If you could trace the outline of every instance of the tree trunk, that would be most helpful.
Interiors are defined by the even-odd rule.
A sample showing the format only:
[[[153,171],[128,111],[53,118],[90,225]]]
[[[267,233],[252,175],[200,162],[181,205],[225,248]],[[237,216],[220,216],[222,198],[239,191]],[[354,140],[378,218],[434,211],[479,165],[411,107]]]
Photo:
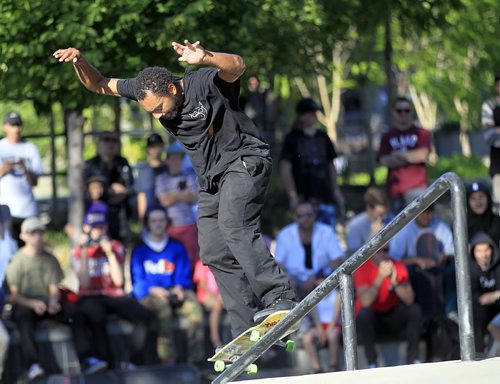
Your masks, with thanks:
[[[387,86],[388,105],[387,116],[386,116],[388,127],[392,126],[392,120],[391,107],[395,97],[395,84],[396,84],[394,71],[393,70],[393,56],[392,35],[391,16],[390,9],[388,9],[385,24],[385,38],[384,51],[385,67]]]
[[[68,155],[68,162],[67,177],[69,190],[68,215],[68,222],[75,230],[73,241],[80,235],[82,226],[84,211],[84,199],[83,176],[84,165],[83,156],[83,130],[84,118],[81,109],[64,109],[64,115],[65,127],[67,135]]]
[[[54,113],[52,107],[50,108],[49,117],[50,139],[50,148],[51,156],[50,160],[51,174],[52,175],[51,182],[52,189],[51,208],[51,217],[59,221],[58,197],[57,188],[57,180],[56,157],[56,141],[55,128]],[[61,224],[57,221],[57,225]]]

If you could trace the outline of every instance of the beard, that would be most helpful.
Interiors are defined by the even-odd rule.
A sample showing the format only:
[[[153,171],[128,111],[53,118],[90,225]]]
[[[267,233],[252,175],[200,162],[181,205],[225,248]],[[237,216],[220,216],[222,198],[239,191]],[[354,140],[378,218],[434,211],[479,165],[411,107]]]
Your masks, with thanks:
[[[172,95],[171,98],[172,96],[174,100],[174,104],[173,109],[163,115],[162,118],[166,120],[172,120],[176,119],[179,115],[182,103],[183,103],[183,93],[179,91],[177,95]]]

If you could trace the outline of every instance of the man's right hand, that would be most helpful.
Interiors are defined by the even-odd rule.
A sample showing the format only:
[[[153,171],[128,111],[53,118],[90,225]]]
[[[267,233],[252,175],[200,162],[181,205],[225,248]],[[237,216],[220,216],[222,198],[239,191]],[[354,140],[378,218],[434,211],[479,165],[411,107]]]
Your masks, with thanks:
[[[0,177],[2,177],[7,174],[10,173],[14,166],[14,163],[11,162],[7,160],[4,160],[2,165],[0,169]]]
[[[71,48],[60,49],[54,52],[53,56],[61,62],[76,62],[82,55],[80,51],[78,49],[70,47]]]

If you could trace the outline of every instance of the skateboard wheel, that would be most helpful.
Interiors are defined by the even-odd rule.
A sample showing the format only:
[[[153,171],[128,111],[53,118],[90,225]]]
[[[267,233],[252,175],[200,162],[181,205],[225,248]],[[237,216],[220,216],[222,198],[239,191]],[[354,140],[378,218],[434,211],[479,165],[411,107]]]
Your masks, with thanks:
[[[257,342],[259,340],[260,336],[260,332],[255,330],[251,332],[250,337],[250,341],[255,342]]]
[[[286,341],[285,350],[287,352],[293,352],[295,349],[295,341],[293,340],[288,340]]]
[[[258,368],[256,364],[250,364],[247,368],[246,370],[248,375],[256,375],[258,371]]]
[[[217,372],[223,372],[226,367],[226,365],[224,361],[219,361],[221,360],[214,362],[214,370]]]

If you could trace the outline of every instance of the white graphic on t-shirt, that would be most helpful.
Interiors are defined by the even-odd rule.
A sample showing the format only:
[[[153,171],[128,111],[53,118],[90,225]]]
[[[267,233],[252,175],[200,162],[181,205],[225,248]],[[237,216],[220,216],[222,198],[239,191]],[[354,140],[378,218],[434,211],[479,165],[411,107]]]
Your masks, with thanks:
[[[203,106],[201,102],[199,102],[199,106],[195,108],[193,112],[189,114],[192,119],[195,119],[206,120],[207,116],[207,109]]]
[[[390,144],[393,150],[399,150],[404,151],[408,149],[408,148],[412,148],[415,147],[418,141],[418,136],[415,134],[411,134],[407,135],[402,135],[398,137],[394,137],[390,138]]]

